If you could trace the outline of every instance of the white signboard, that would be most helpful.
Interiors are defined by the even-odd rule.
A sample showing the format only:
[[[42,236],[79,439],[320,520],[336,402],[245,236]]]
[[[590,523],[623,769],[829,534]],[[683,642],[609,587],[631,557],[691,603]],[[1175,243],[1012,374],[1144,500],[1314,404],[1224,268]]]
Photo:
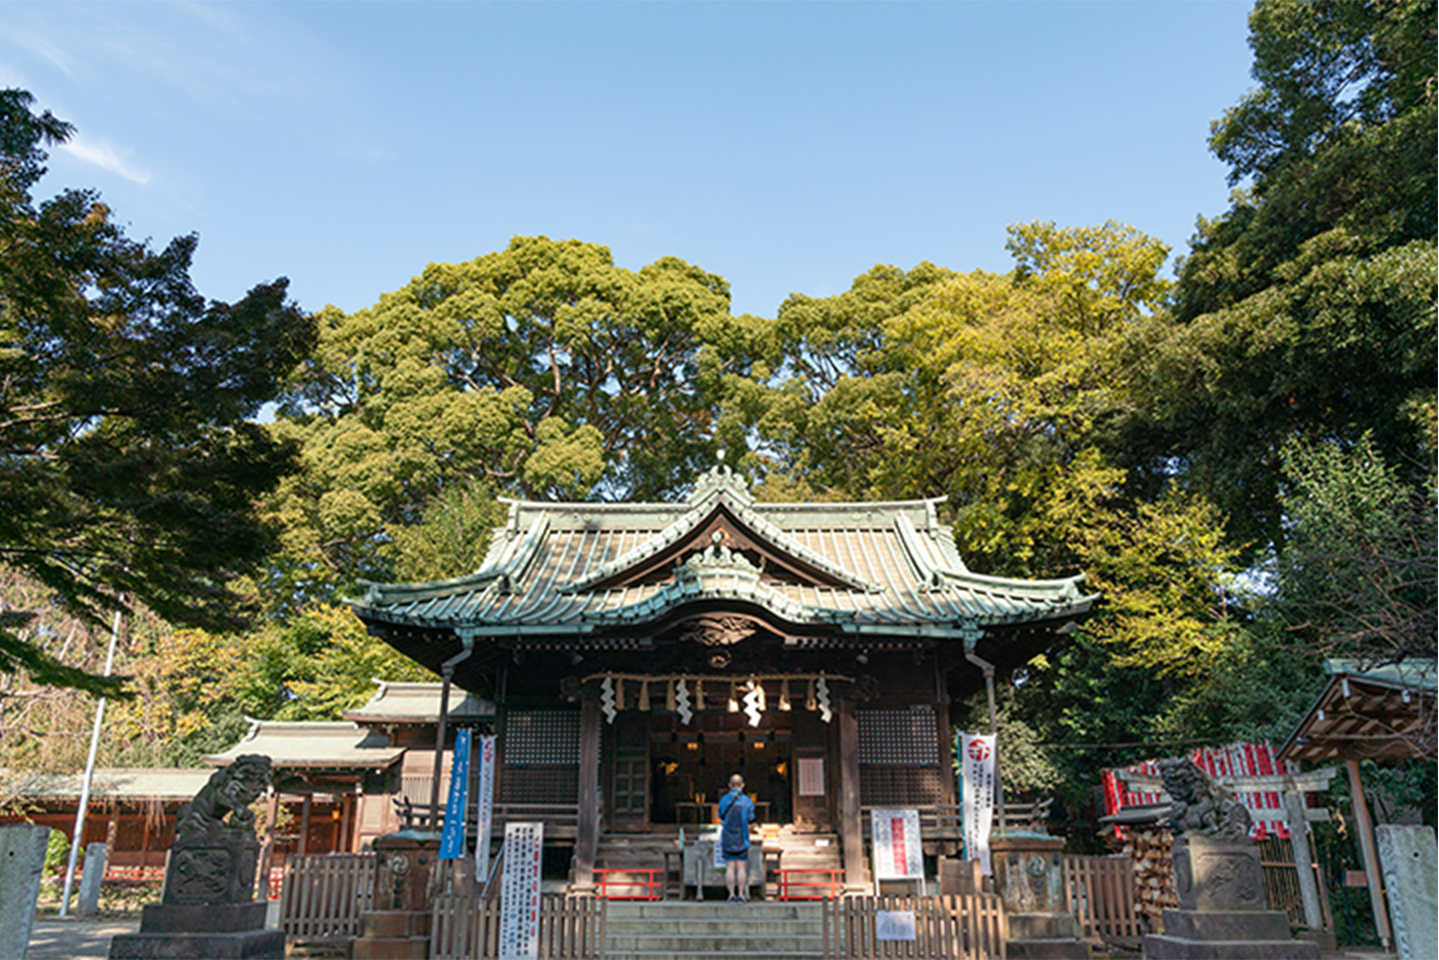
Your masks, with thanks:
[[[875,874],[876,880],[923,880],[923,855],[920,832],[919,813],[917,809],[897,810],[874,809],[872,813],[872,828]]]
[[[489,874],[489,859],[493,813],[493,789],[496,752],[496,735],[479,737],[478,779],[477,790],[477,841],[475,855],[477,881],[483,886]]]
[[[504,843],[499,956],[501,960],[531,960],[538,957],[541,868],[543,822],[513,822],[507,824]]]
[[[983,875],[992,875],[989,840],[993,819],[995,787],[995,738],[991,735],[963,733],[961,737],[962,817],[962,830],[964,842],[964,854],[967,859],[979,859]]]
[[[916,917],[914,911],[876,911],[876,941],[917,941]]]

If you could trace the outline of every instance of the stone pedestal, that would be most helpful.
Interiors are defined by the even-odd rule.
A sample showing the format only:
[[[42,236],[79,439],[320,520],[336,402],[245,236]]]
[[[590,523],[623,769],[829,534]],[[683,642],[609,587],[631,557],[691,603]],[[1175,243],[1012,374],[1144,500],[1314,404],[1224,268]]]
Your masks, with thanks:
[[[1291,939],[1287,916],[1283,912],[1267,910],[1258,847],[1249,840],[1225,840],[1189,833],[1175,840],[1172,854],[1179,908],[1163,911],[1164,935],[1146,935],[1143,948],[1145,960],[1318,960],[1320,953],[1317,943]]]
[[[252,901],[260,845],[253,832],[225,830],[212,832],[208,837],[192,839],[180,838],[172,845],[161,904],[170,905],[193,905],[217,903],[238,904]]]
[[[1007,956],[1013,960],[1088,960],[1089,954],[1078,920],[1068,910],[1062,871],[1062,851],[1065,840],[1042,834],[1017,832],[990,837],[991,860],[995,890],[1003,900],[1008,924]]]
[[[361,937],[350,942],[350,957],[354,960],[423,960],[428,957],[432,894],[436,881],[441,834],[408,830],[374,839],[373,847],[377,856],[373,908],[362,916]]]
[[[285,956],[285,935],[283,930],[265,927],[267,904],[263,902],[192,905],[161,904],[144,907],[139,933],[118,935],[111,941],[110,960],[222,960],[257,958],[279,960]]]

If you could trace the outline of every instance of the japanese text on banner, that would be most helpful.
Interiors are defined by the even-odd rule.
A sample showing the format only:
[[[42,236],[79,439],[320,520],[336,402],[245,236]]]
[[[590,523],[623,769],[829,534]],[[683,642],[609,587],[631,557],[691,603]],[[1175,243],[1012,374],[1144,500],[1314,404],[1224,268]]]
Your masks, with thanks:
[[[995,783],[995,738],[991,735],[963,733],[961,737],[962,819],[962,831],[964,842],[964,856],[968,859],[979,859],[983,875],[991,875],[989,840],[993,819]]]

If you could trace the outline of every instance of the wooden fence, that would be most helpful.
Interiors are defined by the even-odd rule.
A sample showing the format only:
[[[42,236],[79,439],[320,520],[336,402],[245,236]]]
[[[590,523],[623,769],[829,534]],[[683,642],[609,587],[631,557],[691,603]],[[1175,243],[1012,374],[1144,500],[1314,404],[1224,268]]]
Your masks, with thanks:
[[[486,960],[499,956],[500,901],[496,899],[477,899],[471,894],[442,894],[435,898],[432,917],[430,953],[432,960]],[[603,957],[605,905],[604,899],[548,896],[541,898],[539,922],[539,960],[590,960]]]
[[[281,925],[287,937],[304,941],[341,941],[359,935],[362,913],[372,907],[377,857],[373,853],[294,856],[287,858],[281,894]]]
[[[915,897],[852,897],[825,900],[823,904],[824,956],[837,960],[876,960],[892,958],[912,958],[916,960],[985,960],[1004,957],[1005,921],[1000,898],[990,893],[963,896]],[[915,940],[879,940],[878,935],[878,915],[881,911],[913,913]]]
[[[1062,859],[1063,876],[1071,910],[1080,921],[1083,935],[1087,940],[1135,946],[1141,943],[1145,933],[1149,932],[1145,919],[1137,910],[1133,862],[1127,857],[1119,858],[1065,855]]]

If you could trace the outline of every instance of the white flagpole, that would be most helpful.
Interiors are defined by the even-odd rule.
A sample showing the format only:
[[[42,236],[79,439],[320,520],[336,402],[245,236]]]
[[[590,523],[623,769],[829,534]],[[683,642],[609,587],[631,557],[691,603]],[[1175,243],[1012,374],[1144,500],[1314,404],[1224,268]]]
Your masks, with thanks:
[[[59,913],[59,917],[66,917],[73,884],[78,852],[83,843],[83,832],[106,703],[106,698],[102,695],[98,700],[77,812]],[[109,678],[112,673],[116,645],[122,617],[122,609],[117,609],[112,620],[112,629],[103,676]],[[122,605],[125,599],[123,594],[118,599]]]

